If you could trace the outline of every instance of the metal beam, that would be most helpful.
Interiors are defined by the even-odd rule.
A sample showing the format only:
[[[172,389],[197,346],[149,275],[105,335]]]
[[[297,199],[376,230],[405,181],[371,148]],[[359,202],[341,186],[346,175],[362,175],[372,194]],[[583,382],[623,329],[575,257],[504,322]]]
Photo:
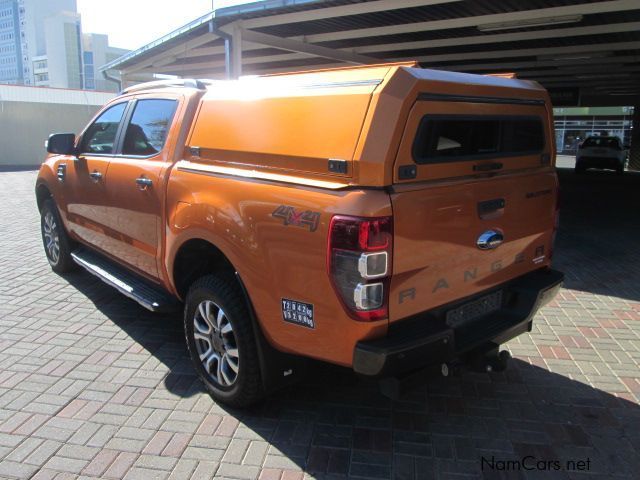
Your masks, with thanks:
[[[603,74],[607,73],[608,74],[615,75],[617,71],[622,73],[635,72],[640,72],[640,65],[626,66],[622,69],[613,71],[605,65],[599,65],[595,64],[589,67],[585,67],[568,69],[553,69],[518,72],[517,78],[528,79],[535,79],[551,77],[560,78],[570,77],[575,79],[576,75]]]
[[[487,58],[512,58],[542,55],[558,55],[578,53],[587,53],[622,50],[635,50],[640,49],[640,41],[622,42],[577,45],[562,47],[556,47],[519,49],[499,50],[475,52],[468,52],[452,54],[426,55],[415,57],[402,57],[392,59],[396,61],[404,60],[409,58],[426,64],[453,61],[473,60]]]
[[[310,43],[317,43],[340,40],[400,34],[413,32],[432,31],[457,28],[472,27],[492,23],[528,20],[532,18],[543,18],[570,15],[583,15],[634,10],[640,9],[640,3],[636,0],[610,0],[606,1],[557,7],[543,8],[523,11],[456,18],[443,20],[419,22],[343,31],[308,35],[303,38]],[[304,37],[290,37],[299,40]],[[276,17],[265,17],[275,19]]]
[[[274,25],[289,24],[296,23],[355,15],[377,12],[409,8],[457,2],[461,0],[377,0],[372,1],[341,6],[322,8],[278,15],[273,15],[265,17],[246,20],[244,24],[246,28],[259,28]]]
[[[612,24],[593,26],[530,31],[491,35],[483,35],[407,42],[381,44],[341,49],[338,50],[361,54],[365,53],[399,51],[403,50],[435,48],[473,44],[484,44],[510,42],[562,37],[561,38],[591,35],[640,31],[640,22],[625,22],[627,23]],[[180,58],[192,58],[224,54],[224,47],[204,47],[191,50],[180,56]],[[254,44],[248,45],[244,44],[244,50],[246,51],[264,48],[264,45]]]
[[[527,57],[541,55],[558,55],[578,53],[590,53],[606,51],[627,50],[635,50],[640,49],[640,41],[633,42],[623,42],[596,44],[587,44],[562,47],[498,50],[474,52],[468,52],[452,54],[426,55],[415,57],[404,57],[389,59],[375,59],[375,62],[388,61],[416,60],[424,64],[428,68],[432,65],[444,62],[485,59],[508,58]],[[287,54],[250,57],[243,59],[243,65],[257,65],[267,63],[297,60],[308,58],[308,54],[291,53]],[[218,61],[200,62],[189,64],[163,67],[154,69],[154,73],[173,73],[177,68],[181,71],[209,69],[213,70],[224,65],[224,60],[216,60]],[[443,69],[452,69],[449,65]]]
[[[308,56],[314,56],[332,59],[354,64],[360,64],[379,63],[380,60],[375,58],[356,54],[341,50],[332,49],[299,41],[258,32],[242,28],[242,36],[246,41],[293,52],[298,52]]]
[[[123,68],[123,71],[129,72],[131,73],[143,70],[154,65],[155,62],[160,61],[169,57],[176,56],[189,50],[197,48],[218,38],[220,38],[213,33],[209,32],[198,37],[152,56],[138,64],[130,68]]]
[[[483,72],[514,72],[524,74],[530,72],[526,70],[519,72],[520,69],[554,67],[574,67],[578,68],[582,65],[590,66],[594,64],[594,59],[588,58],[570,59],[540,61],[536,60],[517,62],[507,62],[472,64],[461,64],[441,66],[436,65],[429,67],[433,69],[473,73],[478,71]],[[626,56],[617,56],[597,58],[597,64],[606,68],[606,64],[632,64],[640,62],[640,56],[628,55]],[[256,74],[265,71],[272,73],[281,73],[291,71],[291,67],[271,68],[265,70],[259,65],[247,65],[245,69],[247,74]],[[216,72],[217,66],[215,68],[196,70],[197,73],[204,74]],[[341,67],[343,63],[329,63],[327,64],[321,64],[323,68]],[[295,67],[296,71],[301,71],[309,69],[317,69],[319,66],[301,66]],[[214,64],[210,63],[197,63],[206,67],[210,67]]]
[[[499,72],[506,72],[516,70],[523,68],[536,68],[556,66],[560,66],[589,65],[594,63],[594,59],[590,58],[577,58],[573,59],[543,60],[533,60],[518,62],[507,62],[472,64],[463,64],[440,66],[435,66],[431,68],[457,71],[472,72],[476,71]],[[597,58],[598,64],[619,63],[631,63],[640,62],[640,56],[636,55],[627,55],[625,56],[616,56]]]
[[[637,73],[635,77],[630,74],[622,74],[618,75],[614,74],[605,77],[606,74],[599,72],[588,72],[586,73],[581,73],[577,75],[557,75],[523,76],[518,77],[519,79],[526,80],[532,80],[544,83],[546,82],[571,83],[577,83],[583,81],[587,82],[594,81],[605,81],[612,85],[618,83],[616,82],[625,81],[637,77]],[[635,69],[634,73],[640,70]]]
[[[482,35],[462,37],[383,44],[355,47],[350,50],[356,53],[366,53],[424,49],[457,46],[511,42],[541,39],[574,37],[603,34],[640,31],[640,22],[625,22],[627,23],[609,24],[592,26],[518,32],[489,35]]]
[[[545,88],[562,87],[578,87],[583,88],[587,87],[591,88],[601,86],[628,86],[634,89],[640,78],[639,76],[634,78],[618,79],[615,81],[600,80],[596,81],[592,80],[588,81],[584,80],[570,82],[562,81],[544,81],[540,82]]]
[[[563,47],[499,50],[433,55],[425,55],[416,57],[382,58],[375,59],[375,62],[387,61],[416,60],[428,65],[445,62],[470,60],[521,57],[556,54],[586,53],[621,50],[634,50],[640,48],[640,41],[634,42],[624,42],[597,44],[587,44]],[[308,54],[292,53],[286,54],[250,57],[243,60],[245,66],[259,64],[303,59],[308,58]],[[213,69],[224,65],[224,60],[193,63],[198,68],[208,65]],[[155,73],[165,73],[171,71],[171,67],[164,67]]]

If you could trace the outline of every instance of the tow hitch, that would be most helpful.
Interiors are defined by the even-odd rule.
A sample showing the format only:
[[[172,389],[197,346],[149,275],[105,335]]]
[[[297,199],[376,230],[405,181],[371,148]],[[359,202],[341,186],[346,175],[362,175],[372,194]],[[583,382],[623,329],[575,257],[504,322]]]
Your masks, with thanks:
[[[406,393],[436,376],[449,377],[458,375],[464,370],[476,372],[503,372],[507,367],[512,355],[506,350],[500,351],[498,346],[493,346],[489,349],[483,348],[470,352],[460,359],[438,365],[434,365],[400,376],[388,377],[380,379],[379,386],[381,393],[392,400],[399,400]]]

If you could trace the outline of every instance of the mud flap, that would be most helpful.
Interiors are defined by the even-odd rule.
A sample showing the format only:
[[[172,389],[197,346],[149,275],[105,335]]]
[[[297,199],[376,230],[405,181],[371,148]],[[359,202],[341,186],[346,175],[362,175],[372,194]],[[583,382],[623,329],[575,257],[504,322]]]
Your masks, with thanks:
[[[239,274],[236,272],[235,274],[241,288],[250,313],[258,352],[263,387],[265,394],[268,394],[292,384],[305,376],[308,369],[309,362],[306,358],[281,352],[271,345],[265,337],[257,320],[254,308],[244,284]]]

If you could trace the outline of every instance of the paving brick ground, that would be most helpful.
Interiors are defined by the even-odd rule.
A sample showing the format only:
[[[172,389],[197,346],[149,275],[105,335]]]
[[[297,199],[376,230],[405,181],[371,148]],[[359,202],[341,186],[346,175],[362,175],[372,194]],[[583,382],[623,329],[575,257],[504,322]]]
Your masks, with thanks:
[[[603,477],[638,478],[640,459],[640,175],[628,174],[622,179],[608,173],[562,174],[564,211],[556,252],[556,266],[567,273],[566,290],[537,316],[534,331],[507,345],[515,357],[508,372],[500,374],[465,374],[449,379],[435,379],[394,403],[379,395],[376,384],[331,367],[320,368],[303,384],[280,393],[250,411],[234,411],[215,404],[194,377],[183,342],[179,319],[152,315],[87,274],[79,272],[64,278],[50,272],[40,245],[38,216],[33,196],[34,172],[0,173],[0,478],[197,479],[201,478],[280,479],[360,477],[365,478],[599,478]],[[552,469],[504,473],[508,462],[530,455]],[[588,470],[567,472],[567,461],[574,467]]]

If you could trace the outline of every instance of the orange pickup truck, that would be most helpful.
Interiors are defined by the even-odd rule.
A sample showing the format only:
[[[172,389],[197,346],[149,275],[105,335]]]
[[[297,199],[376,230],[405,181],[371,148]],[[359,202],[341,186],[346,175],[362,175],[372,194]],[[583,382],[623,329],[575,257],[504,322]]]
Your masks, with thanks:
[[[546,90],[531,81],[420,69],[406,64],[390,64],[217,81],[185,80],[151,82],[129,88],[103,108],[81,134],[54,134],[47,141],[48,156],[38,175],[36,191],[46,255],[54,271],[65,272],[78,264],[152,311],[183,309],[186,340],[195,368],[215,399],[235,406],[248,405],[298,374],[304,357],[334,363],[368,376],[394,379],[434,364],[438,368],[479,355],[494,360],[500,344],[531,329],[535,311],[555,295],[564,276],[550,268],[558,212],[552,108]]]

